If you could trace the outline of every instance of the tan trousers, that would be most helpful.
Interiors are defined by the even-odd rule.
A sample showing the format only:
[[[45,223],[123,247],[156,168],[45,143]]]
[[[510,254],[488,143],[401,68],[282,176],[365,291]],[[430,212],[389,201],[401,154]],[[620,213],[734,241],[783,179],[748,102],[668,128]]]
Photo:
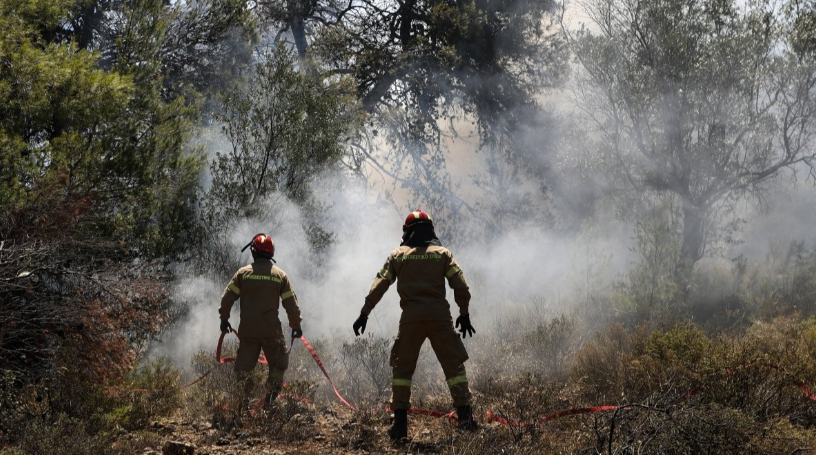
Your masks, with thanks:
[[[410,409],[411,386],[412,378],[415,370],[421,347],[426,338],[430,340],[432,348],[444,372],[455,407],[470,405],[471,398],[464,363],[469,357],[461,339],[454,329],[451,321],[422,321],[400,324],[399,331],[391,352],[390,365],[393,369],[392,398],[391,409]]]
[[[265,386],[267,391],[276,394],[280,392],[283,384],[284,373],[288,367],[289,357],[286,352],[285,341],[280,337],[244,337],[240,339],[234,369],[243,394],[242,401],[248,401],[254,387],[251,371],[255,368],[259,356],[262,350],[267,360],[269,369]]]

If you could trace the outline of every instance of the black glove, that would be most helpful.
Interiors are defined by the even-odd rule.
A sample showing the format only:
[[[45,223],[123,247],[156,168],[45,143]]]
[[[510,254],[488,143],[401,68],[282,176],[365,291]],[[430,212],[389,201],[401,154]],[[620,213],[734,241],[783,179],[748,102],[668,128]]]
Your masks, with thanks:
[[[294,328],[296,329],[292,329],[292,337],[293,339],[302,337],[303,333],[301,328]]]
[[[230,324],[227,319],[221,319],[220,329],[222,333],[228,333],[232,328]]]
[[[464,314],[459,316],[456,320],[455,327],[459,327],[461,324],[461,328],[459,330],[462,335],[463,340],[468,334],[472,337],[476,331],[471,324],[470,319],[468,314]]]
[[[355,333],[355,336],[359,336],[360,333],[364,333],[368,317],[362,311],[360,315],[353,325],[353,329]]]

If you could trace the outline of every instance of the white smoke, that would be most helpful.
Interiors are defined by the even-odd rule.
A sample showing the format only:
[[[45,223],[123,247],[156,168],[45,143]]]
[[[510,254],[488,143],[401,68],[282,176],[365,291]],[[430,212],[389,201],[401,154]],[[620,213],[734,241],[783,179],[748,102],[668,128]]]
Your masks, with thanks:
[[[765,197],[763,205],[750,204],[745,209],[745,226],[739,237],[741,241],[734,249],[734,255],[743,255],[751,261],[762,261],[774,244],[785,247],[794,241],[803,241],[811,248],[816,247],[816,191],[812,183],[805,182],[790,186],[783,184],[775,188]]]
[[[240,249],[258,232],[265,232],[275,238],[277,263],[289,276],[301,306],[304,334],[311,339],[324,338],[334,343],[353,338],[351,325],[358,315],[373,279],[389,253],[399,245],[404,215],[392,203],[379,197],[379,191],[337,173],[324,176],[314,191],[327,208],[320,221],[336,235],[334,243],[318,260],[309,251],[309,244],[303,229],[304,217],[297,205],[279,196],[266,202],[271,209],[266,219],[239,220],[224,240],[244,264],[252,262],[249,252],[240,253]],[[495,322],[532,310],[545,317],[553,318],[587,304],[593,296],[611,295],[613,281],[622,277],[639,258],[633,251],[632,227],[621,223],[596,221],[573,235],[555,234],[542,227],[528,224],[511,229],[495,241],[474,238],[454,246],[441,239],[450,248],[465,272],[473,297],[470,308],[473,323],[481,335],[495,327]],[[816,240],[811,227],[816,224],[816,206],[813,186],[807,184],[792,188],[781,183],[765,200],[764,210],[758,210],[746,202],[746,223],[741,235],[744,241],[731,251],[732,255],[743,254],[759,261],[774,241]],[[178,280],[173,289],[173,299],[189,306],[189,316],[160,343],[154,345],[151,354],[170,356],[180,368],[188,365],[194,353],[202,349],[212,350],[219,335],[219,303],[221,294],[231,277],[226,275],[213,280],[193,273]],[[396,334],[400,312],[398,296],[394,285],[369,318],[367,333],[390,338]],[[230,321],[236,329],[240,321],[239,303],[233,309]],[[454,317],[459,313],[449,290],[448,300]],[[287,327],[286,313],[281,309],[280,315],[285,331]],[[405,200],[404,205],[421,208],[421,204]],[[449,221],[434,215],[437,226]]]
[[[287,273],[298,297],[303,319],[302,327],[308,339],[344,340],[353,337],[352,324],[357,317],[374,278],[390,252],[399,246],[405,214],[398,212],[391,203],[378,200],[376,191],[336,175],[326,176],[317,194],[328,206],[321,221],[336,234],[335,242],[316,264],[302,228],[304,216],[296,205],[283,199],[274,200],[275,213],[266,220],[242,220],[235,224],[226,241],[236,253],[257,233],[263,231],[275,240],[277,265]],[[517,304],[546,302],[546,311],[556,317],[572,305],[582,303],[587,293],[600,293],[613,276],[630,262],[628,231],[620,226],[589,231],[572,238],[549,234],[542,229],[527,227],[511,232],[494,243],[477,238],[451,249],[464,271],[473,295],[470,308],[473,323],[486,329],[492,326],[491,320],[507,314],[509,301]],[[218,309],[221,295],[231,277],[226,275],[215,281],[192,274],[180,279],[173,288],[173,298],[189,306],[189,316],[152,349],[151,355],[169,356],[179,366],[188,365],[193,354],[202,349],[212,350],[220,334]],[[369,318],[366,333],[389,337],[396,335],[400,313],[398,294],[394,284]],[[235,329],[240,321],[239,301],[233,308],[230,322]],[[449,289],[448,298],[454,318],[459,314]],[[281,308],[280,317],[286,334],[288,323],[285,312]],[[251,263],[248,249],[241,257],[241,264]],[[447,222],[435,216],[435,223]]]

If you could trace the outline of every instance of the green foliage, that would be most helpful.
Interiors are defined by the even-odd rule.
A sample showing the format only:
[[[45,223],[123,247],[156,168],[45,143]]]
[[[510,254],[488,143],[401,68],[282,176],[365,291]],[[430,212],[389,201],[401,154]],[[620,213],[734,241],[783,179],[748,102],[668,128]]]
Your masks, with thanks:
[[[108,74],[95,67],[95,56],[72,45],[50,44],[24,32],[24,21],[10,21],[9,27],[4,30],[6,37],[0,50],[5,69],[0,75],[0,105],[3,111],[0,117],[0,140],[4,145],[2,174],[0,178],[0,193],[4,212],[40,202],[43,197],[53,197],[52,188],[57,185],[67,194],[88,191],[101,177],[103,164],[100,158],[110,140],[105,133],[111,132],[106,126],[123,114],[134,91],[131,81],[116,74]]]
[[[105,395],[99,385],[118,380],[132,366],[148,339],[169,321],[168,296],[164,288],[169,276],[151,259],[174,255],[181,235],[196,229],[194,214],[198,175],[203,163],[197,151],[186,148],[197,110],[180,99],[164,100],[161,96],[161,63],[155,47],[168,23],[162,20],[161,2],[131,2],[109,17],[121,26],[116,43],[118,53],[81,47],[73,39],[71,22],[87,4],[83,2],[4,1],[0,2],[0,161],[0,303],[0,366],[12,387],[3,394],[2,442],[20,437],[20,423],[31,422],[34,414],[41,426],[61,422],[54,431],[69,431],[77,425],[92,435],[113,431],[110,419],[128,412],[140,413],[142,421],[155,411],[139,404],[123,402]],[[83,439],[77,435],[82,444],[98,444],[94,438]]]
[[[52,37],[68,13],[74,10],[79,4],[74,0],[60,0],[56,1],[38,0],[4,0],[0,5],[0,29],[4,31],[5,38],[4,43],[28,38],[43,37]]]
[[[201,150],[189,147],[190,136],[195,131],[194,122],[198,116],[198,107],[181,97],[171,98],[162,84],[165,61],[164,48],[172,17],[164,8],[164,3],[157,0],[139,0],[125,5],[117,12],[121,22],[114,27],[117,32],[112,60],[114,70],[131,77],[135,83],[135,93],[130,102],[129,115],[120,117],[119,127],[126,137],[135,138],[122,152],[119,160],[111,164],[109,173],[124,175],[117,180],[127,182],[135,194],[114,194],[116,202],[131,197],[135,204],[124,209],[117,207],[117,220],[121,225],[133,229],[132,239],[142,244],[145,253],[164,256],[179,255],[179,238],[199,234],[196,207],[199,195],[198,176],[207,163]]]
[[[682,303],[682,295],[678,286],[678,262],[681,240],[673,227],[671,208],[661,207],[635,226],[636,250],[641,259],[628,273],[625,281],[620,284],[614,305],[625,312],[623,317],[637,321],[652,320],[664,321],[673,319]]]
[[[808,131],[814,126],[816,107],[808,94],[816,87],[816,61],[795,53],[790,40],[794,40],[784,14],[775,14],[767,2],[748,2],[744,7],[733,1],[699,0],[689,2],[626,0],[592,2],[587,9],[598,27],[582,29],[572,42],[581,70],[581,104],[600,133],[597,145],[600,166],[606,176],[612,168],[623,212],[639,220],[655,199],[673,198],[679,216],[671,221],[681,237],[676,280],[683,294],[688,287],[692,266],[735,228],[733,206],[740,198],[765,194],[768,181],[780,175],[780,171],[800,163],[812,165],[814,159]]]
[[[697,383],[699,375],[708,373],[710,368],[718,368],[725,363],[722,347],[710,339],[697,327],[692,324],[683,324],[664,332],[657,332],[650,335],[645,339],[642,345],[638,344],[636,350],[640,353],[639,362],[643,365],[661,365],[655,369],[659,374],[652,376],[652,380],[658,383],[675,380],[678,375],[688,376],[686,385],[692,386]]]
[[[264,62],[258,64],[246,92],[232,91],[225,96],[221,118],[230,149],[216,152],[210,166],[212,184],[204,198],[204,218],[212,236],[219,239],[217,233],[230,228],[237,217],[260,220],[264,225],[274,224],[282,219],[280,199],[292,201],[303,211],[306,219],[303,228],[315,248],[325,247],[332,237],[319,223],[319,215],[324,209],[312,196],[310,187],[321,173],[336,168],[345,154],[346,141],[355,133],[361,119],[355,103],[345,92],[344,83],[328,86],[311,76],[297,70],[292,55],[280,45],[267,55]]]
[[[814,39],[816,28],[816,4],[810,0],[803,2],[789,2],[785,4],[783,9],[784,15],[788,20],[786,25],[789,27],[789,32],[791,36],[791,46],[796,55],[802,58],[813,58],[816,53],[816,39]]]
[[[347,137],[356,120],[352,105],[339,94],[324,87],[317,81],[299,72],[295,67],[291,55],[281,46],[268,55],[264,63],[258,64],[248,93],[232,92],[226,97],[224,103],[224,130],[233,148],[227,152],[217,152],[211,166],[213,182],[207,198],[217,209],[255,218],[265,210],[262,203],[265,196],[279,192],[295,201],[302,203],[309,198],[309,184],[318,173],[335,165],[344,154],[343,139]]]
[[[388,114],[387,108],[407,109],[407,122],[399,126],[413,140],[439,139],[437,120],[459,116],[463,113],[474,114],[484,141],[495,143],[513,140],[513,134],[530,118],[524,118],[533,104],[533,93],[538,87],[556,85],[565,72],[565,55],[560,35],[552,30],[552,18],[558,8],[555,3],[520,0],[493,2],[479,0],[459,2],[450,1],[410,2],[404,5],[397,2],[388,2],[382,5],[362,5],[362,10],[341,18],[343,28],[321,25],[320,17],[334,10],[332,6],[311,11],[301,17],[314,20],[319,35],[311,47],[320,62],[332,68],[349,68],[356,78],[358,95],[367,110]],[[272,8],[298,14],[285,5],[273,3]]]
[[[304,234],[316,251],[332,245],[332,233],[319,223],[324,206],[313,197],[311,184],[340,165],[368,110],[402,153],[385,172],[407,164],[427,182],[398,181],[411,190],[433,190],[427,200],[450,211],[474,209],[441,193],[457,189],[445,169],[440,119],[477,119],[483,143],[503,150],[536,111],[532,95],[543,86],[560,81],[563,59],[559,36],[546,29],[554,4],[527,0],[365,4],[314,30],[314,62],[278,47],[249,67],[257,23],[244,3],[230,0],[188,2],[0,0],[0,373],[0,443],[3,453],[124,453],[120,431],[148,431],[150,422],[179,412],[192,420],[211,418],[217,431],[232,429],[238,385],[229,366],[215,364],[209,351],[192,360],[195,374],[212,373],[191,389],[179,389],[180,372],[164,358],[132,371],[151,336],[173,321],[165,285],[173,278],[152,258],[171,259],[205,228],[215,240],[239,217],[272,222],[282,219],[282,201],[305,213]],[[556,410],[610,403],[628,405],[623,411],[565,418],[548,424],[496,430],[479,436],[478,445],[462,436],[435,451],[617,453],[790,453],[815,444],[816,411],[800,390],[816,377],[816,321],[805,318],[816,314],[816,254],[800,243],[774,249],[765,263],[689,267],[706,249],[694,244],[744,192],[763,193],[762,183],[793,160],[808,164],[809,135],[796,136],[785,120],[809,132],[813,100],[795,95],[813,90],[813,4],[788,2],[777,17],[750,6],[743,15],[729,1],[653,2],[598,2],[604,19],[624,11],[634,14],[638,41],[629,22],[579,34],[576,48],[594,87],[602,89],[601,136],[609,145],[600,165],[624,164],[610,180],[626,183],[629,206],[641,211],[635,236],[641,260],[612,295],[591,295],[592,302],[611,300],[620,322],[593,337],[578,313],[512,315],[497,323],[495,334],[479,333],[469,369],[477,405],[529,422]],[[333,395],[306,351],[295,347],[287,389],[272,410],[243,420],[245,434],[296,442],[313,433],[321,419],[335,418],[335,410],[317,414]],[[356,403],[379,410],[389,390],[388,338],[366,337],[342,344],[323,339],[314,343],[339,386]],[[212,185],[198,214],[199,175],[206,163],[200,150],[191,144],[198,122],[221,119],[230,148],[218,151],[211,163]],[[416,374],[418,406],[449,407],[448,391],[434,361],[425,355]],[[377,451],[374,414],[359,411],[350,425],[340,422],[342,447]],[[491,178],[484,188],[501,188],[517,174],[491,161]],[[318,7],[274,18],[292,25],[328,14]],[[509,224],[546,207],[542,202],[525,212],[496,210]],[[254,405],[262,397],[266,366],[255,369]],[[529,193],[503,194],[496,205]]]
[[[124,430],[131,431],[147,428],[149,424],[176,411],[181,403],[178,382],[178,371],[165,360],[156,360],[129,374],[127,383],[114,382],[103,386],[89,381],[78,373],[67,373],[57,381],[33,385],[18,381],[7,372],[0,382],[0,405],[4,411],[0,417],[0,445],[11,444],[29,454],[48,454],[120,453],[112,448]]]
[[[573,383],[580,383],[580,394],[593,401],[598,400],[602,402],[613,402],[626,395],[626,390],[623,383],[627,374],[627,354],[634,342],[633,335],[621,325],[613,325],[596,335],[594,341],[585,344],[583,348],[575,354],[570,375]]]
[[[678,288],[679,266],[676,261],[680,245],[680,238],[664,213],[639,223],[636,229],[637,245],[634,249],[642,258],[618,284],[612,297],[612,306],[617,312],[615,319],[631,326],[646,324],[655,327],[692,320],[708,331],[715,333],[743,328],[758,319],[767,320],[782,316],[796,315],[806,317],[816,314],[816,250],[807,248],[803,242],[791,242],[787,247],[773,242],[770,251],[763,262],[751,264],[743,257],[736,258],[733,262],[709,260],[699,262],[688,282],[686,292]]]
[[[600,405],[621,405],[621,409],[582,416],[565,417],[522,427],[493,426],[491,445],[480,448],[482,453],[507,453],[510,443],[515,451],[527,453],[625,453],[630,450],[652,453],[730,453],[759,450],[765,453],[786,454],[799,448],[814,447],[813,402],[804,395],[799,385],[813,383],[814,322],[791,318],[753,324],[747,331],[731,336],[705,334],[700,327],[687,323],[656,330],[648,327],[628,329],[621,325],[613,325],[598,333],[595,341],[584,343],[571,358],[572,367],[568,381],[552,380],[551,376],[520,372],[485,378],[480,368],[471,384],[477,392],[477,406],[509,419],[530,423],[561,410]],[[770,433],[780,438],[775,444],[765,441]],[[490,365],[506,371],[508,361]],[[459,453],[473,453],[463,443]],[[492,358],[508,359],[514,356],[506,355]]]
[[[0,174],[0,207],[4,213],[36,207],[51,207],[72,198],[87,198],[93,205],[85,214],[93,219],[95,235],[124,238],[145,254],[171,254],[172,238],[167,233],[194,229],[192,213],[197,192],[197,175],[204,164],[197,152],[183,146],[190,133],[195,110],[185,106],[182,99],[166,102],[161,99],[160,63],[157,49],[166,23],[161,16],[161,2],[133,2],[119,17],[124,33],[117,41],[117,58],[112,71],[100,68],[98,53],[77,47],[75,43],[49,40],[52,36],[42,32],[44,19],[49,24],[66,18],[79,3],[64,2],[44,11],[38,2],[26,3],[4,17],[0,24],[5,38],[0,46],[0,59],[4,62],[0,77],[0,142],[4,149]],[[34,12],[42,12],[43,18],[35,17]],[[2,4],[8,10],[14,3]]]
[[[688,324],[674,327],[669,330],[649,333],[647,329],[641,328],[631,332],[620,326],[613,326],[596,336],[596,340],[588,344],[576,354],[571,378],[581,383],[581,394],[590,401],[637,402],[648,399],[657,391],[667,387],[667,396],[660,399],[675,399],[682,394],[692,390],[712,374],[711,369],[715,369],[724,364],[724,347],[713,342],[695,326]]]
[[[259,31],[256,17],[244,1],[236,0],[187,0],[162,5],[170,19],[161,48],[162,76],[162,95],[164,99],[200,100],[203,120],[210,122],[219,111],[219,93],[241,88],[252,68],[253,46],[257,44]]]
[[[751,279],[745,289],[746,295],[751,305],[756,306],[760,316],[767,319],[794,314],[799,314],[806,317],[816,314],[816,249],[808,250],[803,242],[793,241],[786,248],[778,243],[773,243],[764,263],[751,274]]]
[[[151,422],[160,417],[167,417],[177,410],[181,403],[181,397],[178,380],[181,372],[166,358],[158,358],[131,372],[125,379],[128,387],[135,391],[130,393],[131,401],[115,421],[127,430],[144,428]]]
[[[448,243],[479,235],[494,235],[503,229],[515,227],[518,219],[550,222],[547,203],[540,201],[544,186],[532,183],[529,188],[517,185],[519,173],[532,177],[538,183],[546,171],[546,156],[555,146],[548,139],[560,134],[554,120],[538,102],[540,92],[563,84],[567,74],[567,50],[556,22],[561,9],[559,2],[518,0],[412,1],[357,5],[346,12],[332,1],[318,1],[300,6],[279,0],[267,3],[274,24],[292,29],[300,57],[329,74],[351,74],[363,109],[370,114],[365,139],[353,148],[364,168],[385,176],[387,196],[407,193],[413,205],[399,208],[413,211],[418,203],[456,228],[439,228]],[[449,173],[450,158],[485,150],[489,155],[480,158],[486,165],[485,176],[477,179],[484,200],[461,197],[459,182]],[[298,21],[305,25],[302,40],[298,40]]]
[[[225,405],[233,405],[238,393],[237,382],[231,365],[220,365],[215,362],[215,353],[211,351],[198,351],[191,360],[192,371],[196,378],[206,374],[208,378],[203,382],[190,388],[184,396],[185,404],[185,410],[192,418],[199,418],[203,416],[217,420],[225,417],[226,411],[220,408]],[[223,355],[234,357],[238,345],[228,340],[224,345]],[[262,382],[257,370],[254,378],[257,384]]]

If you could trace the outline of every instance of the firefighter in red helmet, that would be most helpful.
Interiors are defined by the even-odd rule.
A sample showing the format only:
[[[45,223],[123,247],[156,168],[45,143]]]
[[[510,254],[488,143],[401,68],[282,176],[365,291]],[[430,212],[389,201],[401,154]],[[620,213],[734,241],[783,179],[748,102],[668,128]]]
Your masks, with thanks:
[[[470,321],[468,307],[471,296],[463,272],[448,249],[442,246],[435,233],[431,216],[420,210],[415,210],[406,217],[402,245],[389,255],[382,269],[378,272],[359,316],[353,325],[356,336],[364,332],[368,316],[390,286],[396,281],[402,311],[398,333],[391,352],[390,365],[393,369],[392,398],[393,422],[388,434],[394,441],[407,436],[407,411],[410,407],[411,385],[421,346],[428,339],[443,369],[458,416],[460,429],[473,431],[478,428],[471,406],[471,396],[464,364],[468,355],[462,340],[466,335],[475,333]],[[448,303],[445,298],[445,279],[454,291],[454,299],[460,310],[456,323],[462,335],[462,339],[456,333]]]
[[[241,302],[240,311],[241,320],[238,331],[240,340],[234,368],[241,386],[242,395],[240,409],[246,409],[253,386],[251,374],[262,350],[267,360],[269,369],[266,387],[265,407],[269,406],[281,391],[284,374],[288,366],[288,356],[278,311],[281,303],[286,312],[293,339],[302,336],[301,325],[301,316],[296,295],[285,272],[275,265],[273,259],[275,248],[272,238],[262,233],[256,235],[242,251],[250,246],[253,259],[253,263],[240,268],[233,276],[222,295],[219,312],[221,319],[220,329],[224,333],[232,328],[228,321],[233,303],[240,298]]]

